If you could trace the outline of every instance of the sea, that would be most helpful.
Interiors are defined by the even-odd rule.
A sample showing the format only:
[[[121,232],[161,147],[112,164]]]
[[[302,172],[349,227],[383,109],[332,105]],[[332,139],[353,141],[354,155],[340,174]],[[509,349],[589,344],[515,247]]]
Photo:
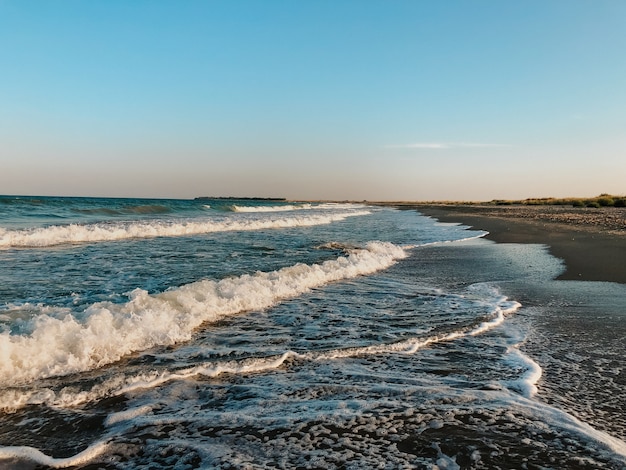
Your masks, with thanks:
[[[626,286],[613,283],[554,280],[565,268],[543,245],[498,244],[483,238],[487,233],[425,217],[417,211],[361,204],[225,198],[180,200],[0,196],[0,469],[15,469],[621,469],[626,468]]]

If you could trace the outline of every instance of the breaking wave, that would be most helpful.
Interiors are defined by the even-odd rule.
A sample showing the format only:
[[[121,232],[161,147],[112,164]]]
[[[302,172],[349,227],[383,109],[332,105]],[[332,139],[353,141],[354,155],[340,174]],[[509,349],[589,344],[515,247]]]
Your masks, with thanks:
[[[224,279],[220,281],[202,280],[157,294],[151,295],[145,290],[137,289],[130,294],[130,300],[123,305],[104,302],[91,305],[83,312],[51,315],[44,313],[35,316],[24,329],[25,335],[12,335],[8,332],[0,333],[0,382],[6,385],[25,383],[37,379],[90,370],[112,363],[131,353],[157,346],[170,345],[191,339],[195,329],[207,322],[214,322],[224,317],[242,312],[267,308],[282,300],[298,296],[312,289],[335,281],[373,273],[386,268],[407,255],[403,249],[387,242],[370,242],[365,247],[346,256],[312,265],[297,264],[274,271]]]
[[[364,210],[359,211],[291,217],[254,219],[189,221],[178,221],[155,220],[144,222],[123,222],[88,224],[55,225],[46,227],[17,230],[0,229],[0,248],[19,247],[45,247],[63,244],[114,241],[136,238],[171,237],[203,234],[207,233],[233,231],[249,231],[267,229],[277,229],[323,225],[344,220],[349,217],[366,215],[371,212]]]
[[[301,210],[307,210],[315,208],[310,204],[301,204],[297,205],[291,205],[269,206],[247,206],[233,205],[231,209],[235,212],[260,213],[265,212],[279,212]]]

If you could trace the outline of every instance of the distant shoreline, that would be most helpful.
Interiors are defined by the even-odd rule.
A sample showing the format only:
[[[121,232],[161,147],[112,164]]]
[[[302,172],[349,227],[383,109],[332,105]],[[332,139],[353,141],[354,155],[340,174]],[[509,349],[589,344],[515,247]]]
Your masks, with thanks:
[[[408,203],[373,203],[406,210],[414,210],[443,222],[454,222],[490,232],[487,238],[500,243],[526,243],[547,245],[551,253],[564,261],[566,269],[557,279],[566,280],[605,281],[626,284],[626,208],[619,207],[597,208],[580,208],[556,206],[496,206],[476,204],[424,204]]]
[[[194,200],[235,200],[258,201],[282,201],[280,202],[286,201],[286,198],[270,197],[250,197],[218,196],[212,197],[214,196],[202,196],[198,197],[195,197]]]

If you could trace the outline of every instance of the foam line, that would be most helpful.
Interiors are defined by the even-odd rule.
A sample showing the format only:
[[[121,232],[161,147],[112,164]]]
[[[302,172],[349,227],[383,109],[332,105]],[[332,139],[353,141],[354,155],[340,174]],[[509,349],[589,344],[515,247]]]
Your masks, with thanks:
[[[7,331],[0,334],[0,383],[10,386],[28,383],[32,380],[90,370],[114,362],[131,353],[157,346],[165,346],[190,340],[195,329],[206,322],[213,322],[230,315],[252,310],[259,310],[270,307],[283,300],[299,296],[314,288],[339,280],[370,274],[387,268],[407,254],[400,247],[384,242],[370,242],[363,248],[341,257],[318,264],[298,264],[270,272],[263,272],[224,279],[220,281],[202,280],[157,294],[151,295],[145,290],[137,289],[131,293],[129,302],[122,304],[103,302],[92,305],[78,315],[52,316],[42,313],[33,318],[26,329],[32,333],[25,335],[12,335]]]
[[[104,426],[109,427],[120,422],[128,421],[134,419],[138,417],[146,414],[152,411],[152,406],[145,405],[143,406],[119,412],[113,413],[107,416],[106,420],[104,422]]]
[[[626,464],[626,442],[607,433],[596,429],[566,412],[552,406],[518,395],[516,399],[520,404],[533,410],[537,415],[541,416],[542,420],[558,428],[564,429],[577,434],[585,436],[605,446],[620,457],[625,466]]]
[[[541,366],[528,356],[524,354],[516,347],[511,347],[507,352],[507,362],[515,366],[518,366],[525,370],[525,371],[520,378],[514,381],[509,381],[508,384],[511,388],[515,389],[521,392],[524,397],[531,398],[536,395],[538,391],[537,384],[541,377],[543,372]]]
[[[50,390],[42,390],[26,392],[18,389],[12,393],[6,392],[0,396],[0,409],[16,409],[28,404],[45,403],[49,406],[64,407],[77,406],[86,402],[110,396],[116,396],[137,390],[153,388],[172,381],[189,379],[197,375],[201,375],[213,378],[221,374],[244,374],[262,372],[279,368],[287,361],[291,359],[310,361],[324,361],[361,356],[395,353],[411,355],[430,345],[484,333],[502,323],[504,316],[515,312],[522,305],[501,298],[494,307],[493,318],[473,328],[455,331],[442,335],[435,335],[424,338],[413,338],[390,344],[378,344],[369,346],[300,353],[290,350],[278,356],[221,362],[209,362],[183,369],[172,371],[167,370],[161,372],[153,371],[122,378],[116,376],[101,384],[94,386],[91,390],[78,392],[63,390],[57,393]],[[520,384],[527,379],[522,377]]]
[[[293,351],[288,351],[279,356],[263,358],[256,358],[239,361],[232,361],[216,363],[206,363],[186,369],[180,370],[173,373],[167,371],[156,375],[135,377],[125,386],[116,391],[115,394],[119,395],[141,389],[152,388],[174,380],[183,380],[199,375],[211,378],[214,378],[222,374],[246,374],[264,372],[270,370],[279,369],[289,358],[304,358],[304,356]]]
[[[53,468],[65,468],[85,464],[92,460],[106,451],[108,447],[107,442],[97,442],[81,452],[71,457],[63,458],[53,458],[32,447],[26,446],[14,446],[0,447],[0,460],[11,459],[26,459],[41,465]]]
[[[273,212],[279,212],[301,210],[309,210],[315,208],[310,204],[302,204],[298,205],[291,205],[269,206],[245,206],[233,205],[232,208],[234,212],[258,213]]]
[[[421,349],[430,345],[442,342],[452,341],[464,337],[482,334],[495,327],[501,324],[504,320],[505,315],[512,314],[520,308],[521,304],[517,302],[501,300],[495,309],[493,318],[482,323],[473,329],[456,331],[443,335],[437,335],[426,338],[413,338],[395,343],[389,344],[384,344],[355,348],[349,348],[321,353],[316,353],[312,359],[320,360],[354,356],[387,353],[414,354]]]
[[[177,221],[155,220],[148,222],[118,222],[110,223],[57,225],[39,228],[16,230],[8,230],[0,228],[0,248],[21,247],[45,247],[71,243],[84,243],[125,240],[135,238],[171,237],[195,235],[208,233],[234,231],[250,231],[268,229],[278,229],[324,225],[344,220],[349,217],[371,214],[366,210],[355,211],[330,214],[317,214],[301,216],[247,219],[229,219],[194,221]]]
[[[418,247],[434,246],[443,244],[464,242],[478,239],[483,238],[489,234],[489,232],[483,231],[477,235],[463,238],[459,239],[446,240],[442,240],[414,245],[404,246],[405,249],[417,248]]]

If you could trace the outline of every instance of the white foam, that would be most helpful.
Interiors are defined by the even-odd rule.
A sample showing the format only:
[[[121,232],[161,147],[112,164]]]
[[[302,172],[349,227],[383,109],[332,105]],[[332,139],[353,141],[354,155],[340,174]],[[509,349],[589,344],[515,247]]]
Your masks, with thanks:
[[[503,323],[505,316],[514,313],[522,306],[519,302],[513,301],[507,301],[503,298],[496,309],[495,316],[491,319],[484,322],[468,332],[467,335],[474,336],[481,334]]]
[[[90,389],[77,391],[67,387],[57,392],[50,389],[24,390],[20,389],[6,390],[0,395],[0,409],[13,411],[27,405],[42,405],[58,408],[70,408],[107,397],[118,396],[139,390],[155,388],[173,381],[189,379],[199,375],[214,378],[222,374],[246,374],[263,372],[280,368],[290,358],[306,358],[302,355],[293,351],[288,351],[280,355],[263,358],[254,358],[221,362],[206,362],[195,366],[177,370],[149,371],[133,375],[117,375],[95,385]],[[111,426],[120,422],[131,420],[149,413],[153,410],[151,406],[145,406],[109,415],[105,421],[105,426]]]
[[[432,344],[450,341],[469,336],[475,336],[486,332],[501,324],[504,320],[505,316],[513,313],[521,307],[520,303],[501,298],[495,306],[492,318],[471,329],[454,331],[450,333],[442,335],[436,335],[425,338],[413,338],[390,344],[381,344],[357,348],[348,348],[321,353],[317,353],[315,359],[333,359],[343,357],[352,357],[360,355],[364,355],[388,353],[414,354],[418,351]]]
[[[69,314],[59,317],[42,314],[35,316],[30,322],[27,335],[12,335],[7,332],[0,334],[0,382],[6,385],[22,384],[37,379],[94,369],[116,361],[128,354],[160,345],[168,345],[189,340],[195,329],[206,322],[212,322],[236,313],[267,308],[282,300],[295,297],[315,288],[335,281],[373,273],[387,268],[406,255],[405,251],[389,242],[370,242],[362,250],[355,250],[346,256],[312,265],[298,264],[270,272],[263,272],[215,281],[203,280],[154,295],[140,289],[133,291],[128,302],[124,304],[105,302],[92,305],[76,316]]]
[[[506,358],[507,362],[524,370],[524,372],[519,379],[513,381],[509,381],[508,385],[512,388],[522,393],[525,397],[530,398],[536,395],[538,391],[537,384],[542,376],[542,369],[539,364],[529,357],[524,354],[515,346],[508,349]]]
[[[138,407],[129,409],[121,412],[113,413],[108,416],[104,422],[104,425],[108,427],[120,422],[132,420],[140,416],[142,416],[152,411],[152,406],[145,405]]]
[[[0,409],[16,409],[29,404],[43,404],[55,407],[70,407],[106,397],[128,393],[136,390],[153,388],[172,381],[188,379],[200,375],[213,378],[221,374],[245,374],[262,372],[279,368],[287,361],[291,359],[310,361],[326,361],[344,358],[385,354],[413,354],[430,345],[484,333],[502,323],[504,316],[513,313],[520,307],[520,303],[508,301],[503,297],[494,299],[492,318],[475,327],[462,329],[445,334],[419,338],[412,338],[394,343],[387,343],[325,351],[312,351],[301,353],[290,350],[276,356],[229,361],[207,362],[183,369],[174,370],[148,371],[130,376],[115,376],[84,391],[74,391],[66,389],[57,392],[47,389],[26,390],[22,389],[7,390],[0,395]],[[278,280],[283,277],[282,285],[288,279],[294,280],[293,274],[300,273],[307,277],[325,265],[314,266],[298,265],[298,269],[287,276],[280,275],[290,271],[293,267],[273,273],[258,273],[253,276],[243,276],[233,280],[244,290],[269,276]],[[344,269],[350,269],[350,257],[324,263],[326,265],[337,263],[344,264]],[[371,244],[369,248],[375,250],[398,249],[387,244]],[[223,291],[224,295],[231,299],[225,302],[237,302],[237,296],[230,288]],[[198,293],[197,282],[181,289]],[[110,335],[125,334],[118,329],[123,329],[123,323]],[[179,293],[173,292],[175,298],[180,301],[183,297]],[[3,375],[8,378],[9,372],[5,370]],[[393,256],[404,256],[402,251]],[[176,321],[170,318],[168,325]],[[295,285],[290,288],[301,289]],[[63,364],[67,367],[66,360]]]
[[[0,228],[0,248],[19,247],[44,247],[70,243],[76,243],[114,241],[136,238],[169,237],[184,236],[218,232],[237,231],[250,231],[268,229],[277,229],[323,225],[344,220],[349,217],[366,215],[371,212],[364,210],[323,214],[310,214],[305,216],[252,218],[244,219],[215,219],[200,221],[190,221],[154,220],[147,222],[119,222],[111,223],[58,225],[40,228],[17,230],[8,230]]]
[[[443,244],[456,243],[471,241],[483,238],[489,234],[489,232],[485,232],[483,231],[474,236],[466,237],[458,239],[441,240],[414,245],[408,246],[404,248],[414,248],[421,247],[434,246]]]
[[[626,442],[603,431],[597,430],[590,425],[581,421],[575,417],[564,411],[544,403],[536,401],[527,397],[517,396],[518,403],[534,411],[542,420],[550,425],[573,432],[577,434],[585,436],[605,446],[620,457],[624,464],[626,464]]]
[[[81,452],[71,457],[63,458],[53,458],[32,447],[24,446],[14,446],[0,447],[0,461],[11,459],[29,460],[38,464],[53,468],[65,468],[85,464],[102,454],[107,450],[108,446],[107,442],[96,442]]]
[[[222,374],[243,374],[258,373],[276,369],[280,367],[290,358],[304,358],[304,356],[292,351],[288,351],[279,356],[263,358],[254,358],[241,361],[231,361],[215,363],[209,362],[185,369],[174,372],[165,371],[161,373],[145,374],[128,378],[125,385],[113,391],[115,395],[123,394],[141,389],[153,388],[171,381],[188,379],[198,375],[214,378]]]
[[[310,204],[300,204],[298,205],[291,205],[269,206],[245,206],[233,205],[232,207],[233,211],[238,212],[256,213],[267,212],[279,212],[301,210],[309,210],[315,208]]]

